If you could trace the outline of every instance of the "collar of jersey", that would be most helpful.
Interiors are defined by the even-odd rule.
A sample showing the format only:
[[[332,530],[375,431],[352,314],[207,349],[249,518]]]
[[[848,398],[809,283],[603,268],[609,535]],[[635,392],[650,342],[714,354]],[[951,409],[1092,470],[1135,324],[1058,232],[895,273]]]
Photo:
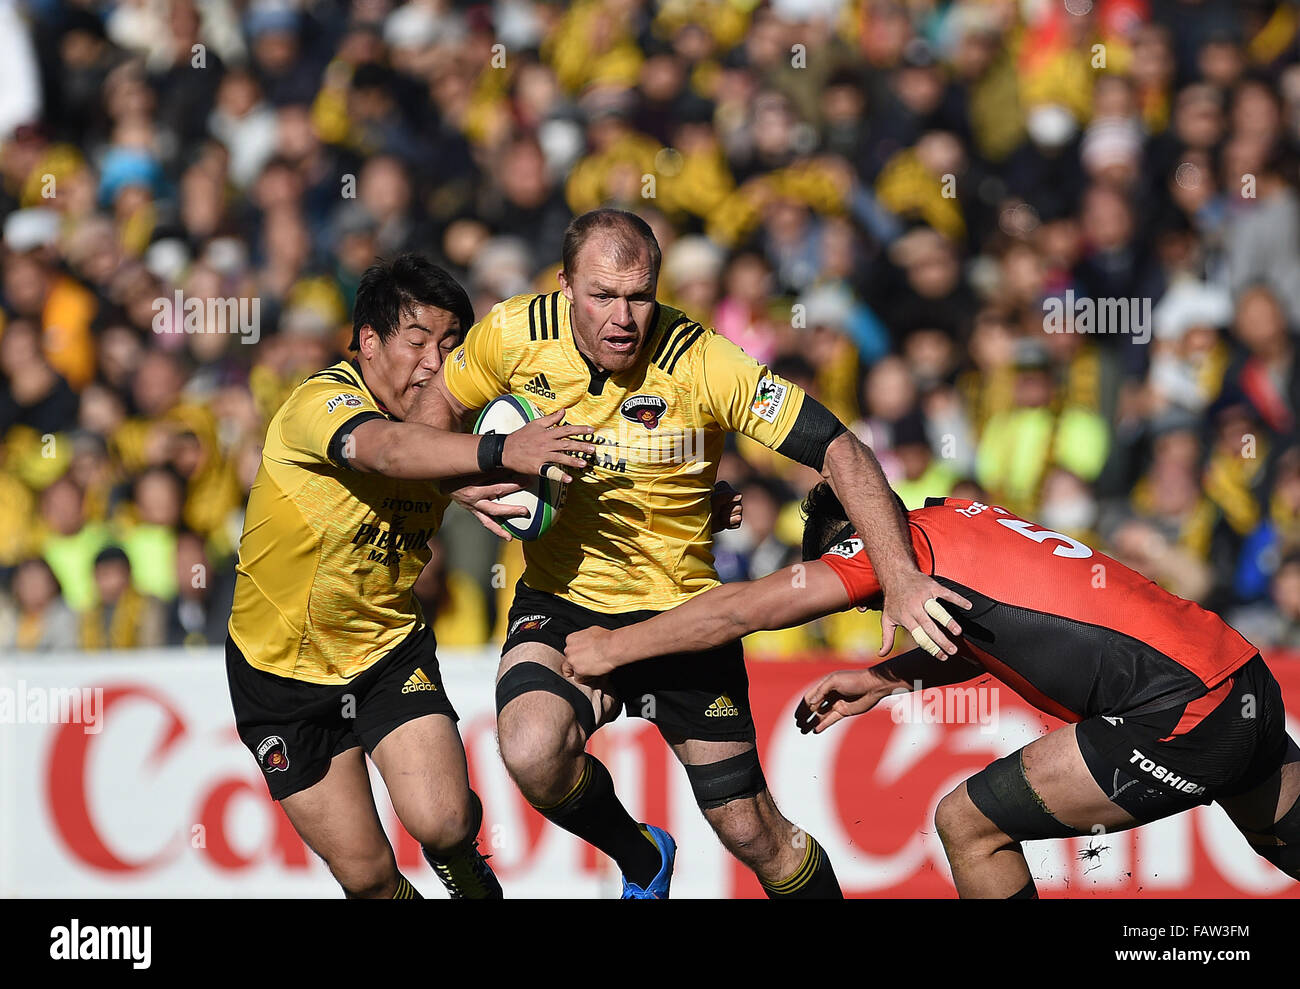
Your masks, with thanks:
[[[366,382],[360,365],[356,358],[352,357],[347,361],[355,371],[359,380],[371,399],[383,414],[391,420],[395,420],[396,418],[375,395]]]

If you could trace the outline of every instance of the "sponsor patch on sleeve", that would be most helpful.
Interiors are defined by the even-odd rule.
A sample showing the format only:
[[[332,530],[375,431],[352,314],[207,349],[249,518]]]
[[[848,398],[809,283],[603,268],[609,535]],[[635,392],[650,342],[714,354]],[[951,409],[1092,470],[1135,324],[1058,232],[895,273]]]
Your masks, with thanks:
[[[751,411],[756,415],[769,423],[774,423],[788,392],[788,386],[778,382],[769,376],[760,381],[751,405]]]
[[[364,403],[363,399],[358,395],[350,393],[342,393],[328,400],[327,405],[327,414],[332,414],[335,410],[341,406],[347,408],[354,408],[361,407]]]
[[[828,549],[824,555],[835,555],[848,559],[854,557],[863,550],[864,545],[861,539],[855,538],[850,538]]]

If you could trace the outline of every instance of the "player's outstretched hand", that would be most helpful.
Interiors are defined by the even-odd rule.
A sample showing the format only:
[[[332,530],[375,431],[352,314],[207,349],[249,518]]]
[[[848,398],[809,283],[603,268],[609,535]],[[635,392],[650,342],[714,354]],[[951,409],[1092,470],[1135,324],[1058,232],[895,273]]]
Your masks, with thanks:
[[[714,485],[712,499],[711,532],[737,528],[742,524],[743,516],[742,494],[725,481],[719,481]]]
[[[520,474],[535,476],[545,473],[547,465],[556,465],[562,469],[558,479],[568,484],[573,479],[563,468],[578,470],[586,468],[595,453],[595,445],[591,441],[592,431],[589,426],[561,424],[567,410],[560,409],[550,414],[536,419],[508,435],[502,454],[502,462],[505,467]]]
[[[885,656],[892,650],[895,630],[898,626],[909,632],[920,647],[941,660],[957,652],[957,646],[948,637],[945,631],[955,638],[961,634],[961,626],[940,603],[941,599],[965,609],[971,609],[971,602],[917,570],[893,581],[885,591],[882,615],[882,644],[878,655]]]
[[[878,682],[867,670],[845,670],[829,674],[806,692],[795,713],[795,719],[801,733],[820,733],[843,718],[861,714],[875,706],[882,696],[878,689]]]
[[[517,483],[509,482],[466,484],[449,492],[450,497],[475,516],[488,531],[507,541],[512,539],[511,534],[497,523],[496,519],[528,515],[527,509],[521,506],[502,503],[498,499],[524,489]]]
[[[614,669],[608,646],[609,630],[594,626],[568,634],[566,639],[565,658],[561,669],[562,674],[584,684],[609,673]]]

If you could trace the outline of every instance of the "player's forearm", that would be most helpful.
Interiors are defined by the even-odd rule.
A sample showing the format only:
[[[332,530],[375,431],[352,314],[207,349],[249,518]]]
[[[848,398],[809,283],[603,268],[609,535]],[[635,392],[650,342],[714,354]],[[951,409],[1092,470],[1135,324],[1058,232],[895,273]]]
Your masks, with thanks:
[[[358,444],[361,448],[350,460],[362,469],[401,480],[432,480],[480,473],[479,450],[481,436],[450,432],[414,422],[390,423],[380,436],[372,436]]]
[[[879,579],[882,589],[887,590],[898,575],[917,571],[906,520],[894,497],[875,455],[851,433],[845,431],[827,449],[822,474],[844,507],[849,521],[853,524]]]
[[[921,690],[963,682],[985,672],[981,666],[962,656],[952,656],[942,661],[922,649],[914,649],[884,661],[870,668],[869,673],[878,683],[879,693],[883,696],[902,690],[910,691]]]
[[[743,605],[745,584],[733,584],[714,588],[669,611],[648,620],[612,632],[611,659],[616,667],[654,657],[682,652],[698,652],[718,647],[759,629],[756,616]]]

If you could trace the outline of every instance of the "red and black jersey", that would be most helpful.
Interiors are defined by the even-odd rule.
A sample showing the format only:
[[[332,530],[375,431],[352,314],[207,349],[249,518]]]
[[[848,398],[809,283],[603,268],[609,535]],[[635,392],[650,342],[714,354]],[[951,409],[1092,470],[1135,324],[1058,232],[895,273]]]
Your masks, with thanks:
[[[1258,651],[1219,617],[1168,592],[1135,571],[1076,540],[984,503],[949,498],[928,500],[926,507],[907,514],[919,569],[973,602],[971,612],[951,609],[962,626],[959,654],[974,660],[1042,711],[1072,723],[1096,715],[1122,716],[1164,709],[1202,696],[1251,659]],[[860,540],[850,538],[822,556],[842,580],[854,603],[880,605],[881,588]]]

